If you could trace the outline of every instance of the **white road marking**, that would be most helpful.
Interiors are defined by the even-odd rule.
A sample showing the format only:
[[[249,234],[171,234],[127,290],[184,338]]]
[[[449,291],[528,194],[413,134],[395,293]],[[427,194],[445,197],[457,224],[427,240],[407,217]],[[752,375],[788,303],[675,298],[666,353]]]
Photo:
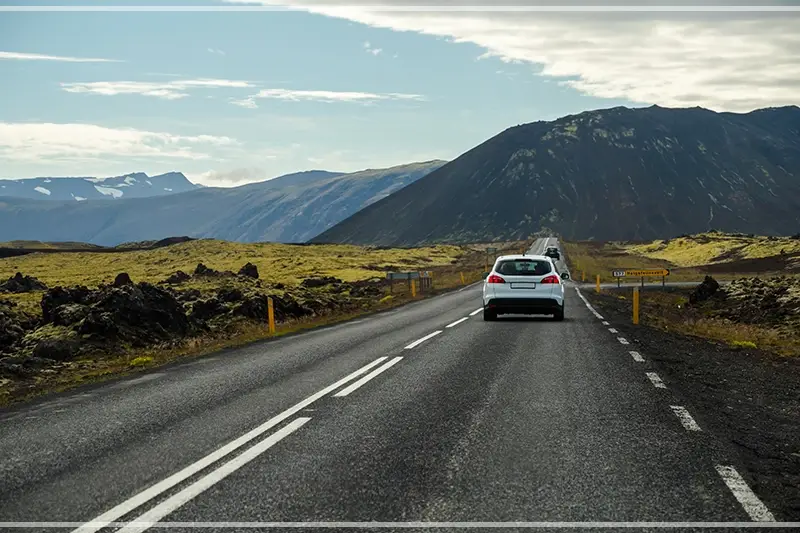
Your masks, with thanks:
[[[646,374],[649,379],[656,388],[659,388],[666,389],[666,386],[658,375],[657,373],[651,372],[647,372]]]
[[[312,419],[305,417],[295,419],[289,424],[247,450],[238,456],[219,467],[132,521],[129,525],[121,529],[116,533],[140,533],[150,528],[150,524],[137,524],[137,522],[157,522],[206,490],[260,455],[287,436],[294,432]]]
[[[442,330],[438,330],[424,337],[413,342],[405,347],[405,349],[412,349],[424,342],[432,338],[441,333],[442,333]]]
[[[617,330],[613,328],[609,328],[608,331],[614,334],[618,333],[618,331]]]
[[[452,323],[447,325],[446,328],[451,328],[469,319],[469,317],[464,317]]]
[[[733,528],[743,529],[755,528],[764,529],[752,521],[696,522],[666,522],[662,521],[642,522],[607,521],[589,522],[565,522],[561,521],[545,522],[500,521],[496,522],[437,522],[407,521],[403,522],[349,521],[321,521],[285,522],[273,521],[203,522],[199,521],[185,522],[146,522],[137,520],[138,525],[169,530],[196,528],[202,529],[211,528],[216,530],[229,529],[268,530],[277,528],[294,529],[303,527],[307,529],[425,529],[423,530],[448,528],[457,529],[509,529],[518,530],[522,528],[531,529],[629,529],[640,530],[644,528],[682,530]],[[0,528],[46,529],[75,527],[79,522],[0,522]],[[769,528],[800,528],[800,522],[770,522]],[[109,527],[122,527],[132,524],[124,522],[112,522]],[[0,13],[4,9],[0,5]]]
[[[631,351],[629,352],[635,362],[644,362],[644,360],[640,353],[636,351]]]
[[[352,380],[364,374],[388,358],[384,356],[379,358],[329,386],[312,395],[272,418],[268,421],[170,476],[135,495],[74,530],[73,533],[93,533],[102,529],[112,522],[129,513],[178,484],[223,458],[326,395]]]
[[[470,313],[470,316],[474,316],[483,311],[483,308],[480,308]]]
[[[629,344],[628,340],[622,337],[618,337],[617,339],[620,343],[624,345],[628,345]]]
[[[747,513],[751,517],[753,521],[764,522],[774,522],[775,518],[765,505],[749,487],[734,467],[730,466],[716,465],[716,469],[720,476]]]
[[[672,405],[674,406],[670,406],[673,411],[679,419],[686,430],[691,431],[701,431],[701,429],[685,407]]]
[[[605,321],[602,321],[602,325],[607,326],[611,325],[608,323],[610,322]]]
[[[362,386],[369,381],[396,364],[404,358],[399,356],[398,356],[373,371],[334,395],[334,397],[343,397],[348,395]]]

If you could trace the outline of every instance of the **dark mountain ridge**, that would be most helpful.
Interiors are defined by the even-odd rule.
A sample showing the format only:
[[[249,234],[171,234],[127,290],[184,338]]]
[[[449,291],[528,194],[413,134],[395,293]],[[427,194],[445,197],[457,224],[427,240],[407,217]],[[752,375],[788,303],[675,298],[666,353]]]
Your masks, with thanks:
[[[761,109],[746,114],[718,113],[702,108],[665,108],[655,106],[633,109],[622,107],[580,113],[549,122],[541,121],[509,128],[411,185],[347,218],[311,241],[397,246],[445,242],[470,242],[523,239],[546,227],[569,239],[646,240],[715,229],[775,235],[796,233],[800,226],[800,109],[796,106]]]

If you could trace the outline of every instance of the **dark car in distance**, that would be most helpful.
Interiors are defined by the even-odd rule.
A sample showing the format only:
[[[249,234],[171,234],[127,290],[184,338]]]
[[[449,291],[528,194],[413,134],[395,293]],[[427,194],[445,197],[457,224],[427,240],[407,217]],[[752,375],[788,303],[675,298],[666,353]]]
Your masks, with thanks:
[[[555,260],[560,260],[560,253],[557,247],[549,247],[545,250],[544,255],[549,257]]]

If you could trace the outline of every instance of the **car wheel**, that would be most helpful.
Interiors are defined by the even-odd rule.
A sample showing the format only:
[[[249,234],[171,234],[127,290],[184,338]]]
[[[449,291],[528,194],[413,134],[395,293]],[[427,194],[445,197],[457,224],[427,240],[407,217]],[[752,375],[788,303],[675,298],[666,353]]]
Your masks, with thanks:
[[[497,313],[494,311],[489,310],[485,308],[484,307],[483,313],[483,317],[484,321],[495,321],[497,318]]]
[[[560,309],[557,310],[554,314],[554,320],[559,321],[563,321],[564,319],[564,306],[562,305]]]

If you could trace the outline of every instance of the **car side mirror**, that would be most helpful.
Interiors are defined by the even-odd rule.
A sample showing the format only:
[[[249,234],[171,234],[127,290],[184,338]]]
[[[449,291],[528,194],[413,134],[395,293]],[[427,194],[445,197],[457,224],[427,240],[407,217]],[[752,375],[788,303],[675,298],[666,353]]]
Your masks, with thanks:
[[[562,278],[566,280],[569,280],[570,278],[570,276],[568,272],[564,272],[562,275]]]
[[[486,279],[489,275],[489,273],[488,272],[484,272],[482,277],[484,278],[482,279]]]

